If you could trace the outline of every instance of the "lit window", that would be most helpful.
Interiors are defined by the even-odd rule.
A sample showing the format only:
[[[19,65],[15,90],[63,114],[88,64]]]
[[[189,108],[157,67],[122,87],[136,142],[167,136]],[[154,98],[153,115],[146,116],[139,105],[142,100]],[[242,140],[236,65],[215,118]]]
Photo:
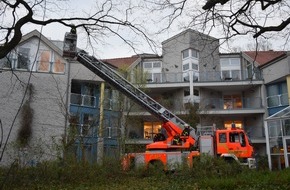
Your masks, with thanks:
[[[224,109],[233,109],[242,108],[242,100],[241,95],[224,95]]]
[[[147,139],[153,139],[154,135],[155,135],[161,132],[161,122],[144,122],[144,138]]]
[[[242,129],[242,121],[238,120],[233,120],[235,121],[230,120],[228,121],[224,121],[224,127],[227,129],[231,129],[232,127],[232,123],[234,122],[236,128],[241,129]]]

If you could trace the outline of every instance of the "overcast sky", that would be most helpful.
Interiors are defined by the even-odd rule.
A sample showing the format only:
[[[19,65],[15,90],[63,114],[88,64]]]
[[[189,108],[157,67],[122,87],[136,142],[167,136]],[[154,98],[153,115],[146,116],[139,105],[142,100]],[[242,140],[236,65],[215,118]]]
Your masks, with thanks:
[[[86,39],[85,35],[82,31],[78,31],[78,47],[86,50],[90,53],[97,57],[102,59],[109,58],[126,57],[131,56],[136,53],[120,39],[117,37],[111,36],[107,38],[102,38],[103,41],[97,42],[94,46],[94,51],[88,48]],[[155,52],[153,52],[145,41],[137,36],[131,34],[125,30],[118,31],[129,39],[129,40],[136,41],[136,47],[137,53],[156,53],[161,54],[161,42],[177,34],[183,30],[179,26],[177,21],[169,29],[158,35],[151,35],[150,37],[156,41],[157,46]],[[95,0],[87,0],[83,1],[75,0],[71,0],[66,3],[62,4],[63,11],[55,12],[51,12],[47,11],[45,16],[48,17],[52,15],[57,18],[82,15],[96,9],[96,5]],[[70,28],[64,26],[59,24],[50,24],[42,28],[43,35],[53,40],[63,40],[66,32],[70,31]],[[240,47],[244,48],[247,43],[254,43],[254,40],[250,37],[241,37],[238,39],[232,39],[230,42],[231,47]],[[156,23],[150,22],[150,14],[149,18],[144,16],[144,27],[153,34],[159,26],[165,23]],[[23,28],[23,33],[27,33],[35,29],[40,31],[42,27],[29,24]],[[278,40],[270,42],[275,50],[280,50],[284,48],[280,45],[284,42]],[[225,52],[229,51],[227,46],[225,44],[221,47],[220,51]],[[210,35],[216,38],[220,37],[217,31],[213,31]],[[132,14],[135,18],[142,19],[143,15],[136,15]],[[41,11],[37,14],[41,17],[44,15]],[[116,6],[121,10],[123,5]]]

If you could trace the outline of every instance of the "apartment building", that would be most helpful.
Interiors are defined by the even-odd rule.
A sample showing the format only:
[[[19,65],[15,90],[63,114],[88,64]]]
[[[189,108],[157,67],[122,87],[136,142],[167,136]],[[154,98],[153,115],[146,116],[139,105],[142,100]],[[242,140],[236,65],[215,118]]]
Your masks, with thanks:
[[[162,44],[162,57],[155,55],[141,57],[140,62],[134,65],[146,73],[146,93],[166,107],[175,114],[181,117],[188,114],[187,104],[197,104],[199,107],[198,112],[200,121],[198,127],[214,126],[218,128],[229,128],[234,121],[237,127],[245,129],[250,137],[258,154],[265,155],[266,151],[266,143],[264,129],[265,100],[265,96],[262,76],[259,70],[248,57],[241,53],[223,54],[219,54],[219,41],[212,37],[189,29],[166,40]],[[132,150],[133,144],[144,150],[145,145],[151,142],[155,134],[161,131],[161,122],[140,108],[133,110],[129,113],[131,123],[127,121],[126,128],[126,133],[128,137],[127,144]]]
[[[4,131],[4,137],[10,136],[8,141],[9,147],[5,152],[3,160],[11,161],[18,159],[24,165],[31,165],[43,159],[53,159],[60,155],[52,148],[64,141],[72,145],[72,151],[77,159],[95,163],[101,154],[112,156],[119,155],[120,149],[119,138],[125,136],[125,151],[145,151],[145,145],[152,142],[154,135],[161,131],[161,121],[156,118],[121,94],[77,61],[66,57],[63,53],[63,48],[71,48],[62,42],[50,40],[37,31],[33,31],[24,36],[18,47],[6,58],[0,61],[1,68],[0,97],[1,104],[0,117]],[[257,55],[253,52],[244,52],[223,54],[219,52],[219,41],[213,37],[188,29],[162,42],[162,55],[147,54],[135,55],[131,57],[102,60],[112,68],[116,70],[151,97],[159,102],[179,117],[183,117],[189,114],[189,105],[197,105],[198,125],[192,127],[201,127],[214,126],[218,128],[229,128],[233,121],[238,128],[246,129],[258,155],[265,156],[267,153],[270,167],[279,168],[287,167],[290,153],[280,150],[289,144],[287,114],[281,117],[281,112],[285,113],[289,107],[289,52],[277,52],[273,51],[261,52]],[[20,108],[21,102],[28,102],[33,114],[29,139],[30,145],[16,148],[12,146],[19,138],[19,132],[25,119]],[[76,43],[76,36],[67,36],[69,41]],[[31,92],[25,91],[29,80]],[[280,128],[284,133],[279,133]],[[280,149],[277,153],[277,145]]]

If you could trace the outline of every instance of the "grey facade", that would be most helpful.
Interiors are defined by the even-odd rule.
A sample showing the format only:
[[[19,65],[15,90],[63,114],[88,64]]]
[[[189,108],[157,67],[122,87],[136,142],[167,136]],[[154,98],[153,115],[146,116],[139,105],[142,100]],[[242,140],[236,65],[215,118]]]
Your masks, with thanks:
[[[101,85],[104,81],[75,60],[67,59],[62,56],[62,42],[54,43],[43,36],[40,39],[38,31],[34,31],[24,36],[15,53],[9,60],[14,60],[13,64],[9,64],[6,59],[1,60],[0,87],[0,97],[1,104],[0,117],[4,131],[4,138],[6,138],[23,99],[26,85],[29,79],[34,92],[29,97],[29,91],[24,98],[24,102],[28,101],[33,111],[30,145],[23,148],[15,147],[18,133],[22,123],[21,109],[13,125],[2,163],[3,164],[19,159],[22,165],[31,164],[46,159],[55,159],[62,154],[52,147],[63,145],[63,141],[69,141],[71,130],[75,128],[74,140],[74,151],[77,158],[93,162],[97,162],[100,127],[104,146],[104,153],[108,155],[120,153],[118,138],[125,136],[126,152],[139,151],[144,151],[146,144],[153,142],[153,136],[161,131],[161,122],[143,109],[118,93],[116,89],[111,89],[108,84],[103,91]],[[269,132],[265,121],[268,116],[281,110],[289,105],[289,56],[286,54],[263,65],[244,52],[238,53],[220,54],[219,49],[219,41],[214,38],[189,29],[166,40],[162,43],[162,56],[148,54],[138,55],[127,65],[130,72],[126,76],[133,83],[158,102],[180,117],[188,115],[188,105],[198,105],[199,124],[192,127],[200,127],[215,126],[219,128],[227,128],[235,121],[236,126],[245,129],[251,139],[257,154],[261,156],[270,155],[271,144],[267,137]],[[120,60],[116,59],[116,68],[122,67]],[[101,93],[105,93],[105,100],[100,100]],[[274,94],[273,89],[283,89]],[[99,111],[102,104],[103,110]]]

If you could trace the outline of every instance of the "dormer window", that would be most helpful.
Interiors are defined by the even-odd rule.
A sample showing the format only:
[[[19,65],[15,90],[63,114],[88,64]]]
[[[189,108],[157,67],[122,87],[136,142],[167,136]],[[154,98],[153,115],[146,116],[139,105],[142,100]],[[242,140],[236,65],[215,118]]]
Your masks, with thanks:
[[[145,61],[147,62],[143,62],[143,66],[144,72],[145,72],[147,76],[146,77],[147,82],[157,82],[157,83],[162,81],[161,69],[162,65],[161,61]]]
[[[197,50],[191,49],[187,49],[183,51],[182,52],[182,59],[185,59],[189,57],[195,58],[199,58],[199,52]]]

